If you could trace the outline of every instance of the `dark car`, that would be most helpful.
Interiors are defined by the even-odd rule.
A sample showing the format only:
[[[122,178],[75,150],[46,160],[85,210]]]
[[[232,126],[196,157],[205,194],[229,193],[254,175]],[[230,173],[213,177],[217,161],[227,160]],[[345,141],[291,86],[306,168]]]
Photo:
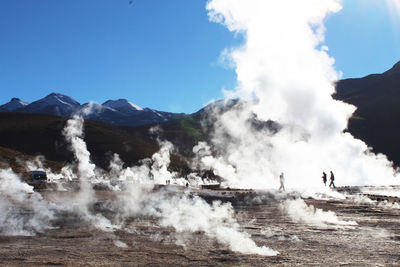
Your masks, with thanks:
[[[47,181],[47,176],[45,171],[31,171],[30,173],[29,182],[36,183],[46,183]]]

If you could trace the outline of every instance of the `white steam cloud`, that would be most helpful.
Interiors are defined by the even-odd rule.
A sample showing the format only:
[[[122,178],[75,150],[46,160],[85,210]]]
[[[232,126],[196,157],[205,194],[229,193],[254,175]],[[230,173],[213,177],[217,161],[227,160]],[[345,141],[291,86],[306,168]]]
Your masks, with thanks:
[[[204,200],[198,197],[190,198],[184,196],[182,197],[174,197],[162,202],[159,208],[162,215],[160,223],[164,226],[171,226],[175,228],[178,233],[185,232],[190,232],[203,231],[208,236],[212,238],[216,238],[220,243],[227,246],[233,251],[248,254],[257,254],[267,256],[274,256],[279,253],[267,247],[258,247],[254,241],[250,239],[250,235],[244,232],[239,231],[239,226],[234,217],[234,212],[231,204],[222,204],[216,200],[212,205],[207,204]]]
[[[214,238],[222,245],[226,246],[233,251],[245,254],[257,254],[267,256],[274,256],[279,253],[265,246],[259,247],[250,237],[250,235],[240,230],[239,224],[235,218],[234,211],[230,203],[223,204],[219,201],[214,201],[211,205],[200,197],[183,194],[171,195],[167,192],[153,192],[148,188],[146,189],[136,186],[130,190],[126,191],[130,193],[123,198],[122,206],[125,210],[125,217],[134,215],[137,216],[143,215],[148,216],[153,216],[159,219],[159,224],[164,227],[173,227],[177,233],[184,237],[186,233],[202,232],[210,238]],[[182,237],[178,242],[184,245],[186,240]]]
[[[398,23],[400,18],[400,2],[396,0],[386,0],[388,7],[389,11],[392,15],[394,17],[393,19],[393,23]],[[398,28],[397,26],[396,29]]]
[[[238,86],[235,91],[228,92],[230,97],[241,97],[249,100],[246,106],[228,111],[219,117],[212,142],[212,147],[222,156],[214,159],[208,155],[202,161],[225,179],[231,186],[251,188],[277,188],[279,184],[278,177],[281,171],[285,173],[286,188],[322,188],[321,173],[333,170],[337,185],[392,184],[398,183],[391,164],[385,156],[372,154],[366,144],[347,133],[343,133],[347,126],[347,121],[354,111],[354,107],[331,98],[335,89],[333,83],[339,77],[333,66],[334,60],[328,54],[328,48],[323,45],[325,29],[324,24],[327,15],[340,11],[342,2],[338,0],[212,0],[207,3],[210,20],[220,23],[236,34],[244,35],[244,45],[224,53],[236,68]],[[280,123],[281,127],[276,133],[267,127],[255,131],[252,124],[255,120],[261,123],[270,120]]]
[[[34,192],[32,187],[25,183],[15,174],[10,170],[0,170],[0,191],[2,195],[0,199],[0,235],[31,235],[52,227],[52,221],[65,212],[76,214],[84,223],[88,223],[98,229],[111,232],[117,229],[132,231],[129,221],[133,218],[144,216],[158,219],[158,225],[165,227],[173,227],[178,234],[186,234],[200,231],[210,238],[216,239],[220,244],[229,248],[233,251],[248,254],[258,254],[268,256],[278,255],[278,252],[264,246],[260,247],[251,239],[249,235],[241,230],[235,218],[235,213],[230,203],[224,204],[218,201],[209,204],[198,196],[191,195],[187,192],[175,192],[168,190],[152,190],[155,184],[164,184],[166,180],[170,180],[171,185],[185,184],[186,179],[168,171],[170,160],[170,153],[173,149],[173,145],[166,141],[159,141],[160,150],[153,155],[151,159],[143,159],[141,166],[126,167],[118,155],[114,154],[111,160],[108,173],[97,168],[90,160],[90,153],[83,138],[84,128],[84,122],[81,116],[75,116],[67,121],[63,133],[75,157],[75,164],[64,168],[61,172],[79,180],[79,188],[77,193],[72,191],[69,195],[51,197],[58,203],[63,203],[63,205],[56,205],[43,199],[39,193]],[[97,200],[93,185],[106,184],[110,190],[123,191],[115,194],[115,198],[102,204]],[[29,171],[43,166],[40,158],[32,162],[25,163],[26,167]],[[100,206],[113,213],[113,217],[105,217],[101,211],[95,209],[94,205]],[[126,243],[117,240],[113,243],[119,247],[128,247]],[[186,245],[184,235],[179,235],[179,244]],[[55,177],[63,177],[63,174],[48,173]],[[191,175],[191,179],[197,182],[198,177]],[[54,179],[59,184],[63,179]],[[123,185],[123,189],[118,186]]]
[[[154,180],[154,183],[159,184],[163,184],[167,181],[171,181],[175,176],[175,174],[170,172],[168,169],[170,162],[170,152],[172,151],[173,147],[172,143],[171,143],[167,141],[162,141],[164,142],[159,141],[160,146],[161,146],[159,151],[152,156],[153,163],[151,169],[151,173]]]
[[[287,200],[281,205],[282,209],[286,211],[290,218],[295,222],[299,222],[321,227],[336,226],[354,226],[358,224],[353,221],[348,221],[340,220],[338,216],[334,212],[330,211],[324,211],[321,209],[316,208],[312,205],[308,205],[301,199],[297,199],[295,200]]]
[[[33,235],[37,232],[41,232],[47,229],[51,228],[51,222],[54,217],[54,212],[57,207],[53,204],[51,204],[44,200],[40,194],[33,191],[33,188],[20,180],[20,177],[15,174],[11,169],[0,169],[0,235],[22,235],[26,236]]]
[[[75,158],[77,161],[78,172],[80,179],[84,179],[87,180],[93,178],[95,175],[95,166],[90,160],[90,154],[82,137],[83,133],[83,125],[84,121],[82,117],[75,115],[73,118],[67,121],[67,124],[63,131],[63,133],[67,141],[70,143],[72,152],[74,153]]]
[[[332,66],[334,61],[327,53],[327,48],[322,46],[325,28],[323,22],[328,14],[341,10],[340,0],[212,0],[207,3],[210,19],[226,26],[231,31],[245,36],[245,42],[242,47],[225,52],[236,69],[238,80],[238,88],[228,94],[237,97],[243,97],[249,101],[218,116],[211,144],[202,142],[192,149],[197,156],[193,165],[202,170],[213,170],[215,174],[223,178],[226,185],[242,188],[279,188],[279,173],[285,172],[286,188],[308,188],[315,184],[322,186],[321,175],[322,171],[334,170],[339,185],[368,184],[387,184],[396,182],[391,165],[384,156],[371,154],[364,143],[343,132],[354,107],[332,99],[331,94],[335,91],[332,82],[339,78]],[[184,178],[169,170],[170,160],[173,145],[167,141],[159,141],[160,149],[151,158],[143,160],[139,166],[125,167],[118,155],[114,154],[109,166],[109,172],[99,169],[92,162],[83,137],[83,118],[77,115],[69,119],[63,132],[75,157],[74,165],[65,167],[60,174],[50,174],[51,180],[58,182],[62,178],[79,178],[79,192],[59,200],[63,205],[58,206],[45,200],[10,170],[0,170],[0,235],[30,235],[51,227],[58,211],[76,212],[77,216],[97,228],[107,231],[118,229],[129,231],[132,219],[140,216],[156,218],[157,224],[164,227],[173,227],[177,233],[182,235],[178,242],[182,244],[186,233],[201,232],[236,252],[269,256],[278,255],[273,249],[258,246],[240,227],[231,204],[216,201],[211,204],[177,186],[192,182],[197,185],[201,183],[200,178],[194,173]],[[307,205],[301,200],[285,201],[282,207],[293,220],[320,226],[335,225],[354,225],[357,223],[340,220],[333,212],[326,212]],[[100,204],[93,189],[94,184],[105,184],[109,189],[117,191],[115,198]],[[164,184],[167,180],[179,190],[173,191],[170,186],[158,191],[153,189],[155,184]],[[264,126],[269,119],[280,123],[279,130]],[[94,204],[108,210],[113,216],[106,217],[94,208]],[[43,168],[40,159],[27,165],[27,169]],[[119,247],[128,247],[126,243],[115,239],[114,244]],[[96,107],[90,104],[86,113]],[[255,122],[260,125],[255,129]]]

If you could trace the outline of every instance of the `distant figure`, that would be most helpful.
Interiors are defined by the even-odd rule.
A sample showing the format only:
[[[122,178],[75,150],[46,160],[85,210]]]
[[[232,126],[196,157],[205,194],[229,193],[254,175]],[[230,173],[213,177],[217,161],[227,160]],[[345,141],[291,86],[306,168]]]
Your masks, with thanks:
[[[186,188],[190,187],[189,186],[189,183],[186,183]]]
[[[284,177],[283,171],[280,175],[280,186],[279,191],[285,191],[284,182],[285,182]]]
[[[327,174],[324,172],[323,171],[322,179],[325,186],[326,186],[327,180]]]
[[[333,173],[334,172],[330,171],[330,181],[329,188],[335,188],[335,186],[334,182],[335,178]]]

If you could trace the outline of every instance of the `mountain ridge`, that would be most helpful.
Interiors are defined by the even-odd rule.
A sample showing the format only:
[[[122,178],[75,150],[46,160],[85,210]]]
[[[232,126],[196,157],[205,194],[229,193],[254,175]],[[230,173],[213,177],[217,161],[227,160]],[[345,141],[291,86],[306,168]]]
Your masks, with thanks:
[[[25,102],[15,97],[9,102],[0,106],[0,112],[18,112],[36,114],[43,114],[54,115],[64,117],[70,117],[75,114],[79,114],[85,118],[113,125],[122,126],[134,126],[164,122],[185,116],[187,114],[181,113],[174,113],[159,111],[148,108],[142,108],[126,99],[108,100],[101,104],[91,102],[89,103],[81,104],[69,96],[53,92],[43,98],[31,103]]]
[[[380,74],[372,74],[364,77],[341,80],[336,83],[336,93],[332,94],[334,98],[356,106],[357,109],[349,121],[347,131],[357,138],[362,140],[377,153],[384,153],[396,166],[400,166],[400,141],[398,137],[400,132],[400,61],[390,69]],[[111,125],[125,127],[139,127],[141,138],[147,139],[149,126],[160,125],[169,132],[168,140],[173,140],[176,144],[185,143],[181,150],[185,155],[189,155],[193,146],[196,142],[209,140],[212,125],[214,121],[213,115],[223,112],[240,103],[238,99],[215,101],[194,113],[190,114],[162,112],[146,108],[137,111],[127,100],[119,99],[111,103],[128,105],[131,112],[119,111],[106,105],[94,103],[79,104],[82,109],[90,109],[94,111],[85,115],[84,119],[101,122]],[[63,102],[69,102],[58,94],[52,96]],[[137,134],[132,128],[128,134]],[[14,98],[14,102],[23,100]],[[17,120],[14,127],[19,127]],[[55,112],[49,109],[44,112]],[[10,147],[17,150],[21,147]],[[110,105],[116,108],[120,105]],[[265,126],[261,124],[254,128]],[[24,134],[29,136],[29,131]],[[8,136],[13,138],[13,133]],[[4,142],[3,146],[8,145]],[[69,103],[73,105],[74,101]]]
[[[30,103],[21,100],[21,99],[14,97],[7,103],[1,106],[0,107],[0,111],[6,112],[10,112],[15,110],[26,106],[30,104]]]

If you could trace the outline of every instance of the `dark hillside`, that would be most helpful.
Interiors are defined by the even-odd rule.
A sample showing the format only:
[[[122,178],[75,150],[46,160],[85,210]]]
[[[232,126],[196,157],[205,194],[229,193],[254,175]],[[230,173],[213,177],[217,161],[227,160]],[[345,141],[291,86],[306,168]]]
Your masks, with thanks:
[[[26,171],[25,168],[24,163],[27,161],[34,161],[35,157],[31,155],[25,154],[15,150],[7,148],[1,147],[0,148],[0,168],[3,169],[12,168],[14,172],[18,173],[22,173]],[[43,164],[45,168],[50,168],[55,171],[60,171],[63,166],[61,163],[53,161],[45,160],[43,160]]]
[[[20,113],[0,113],[0,146],[18,151],[22,153],[34,156],[37,155],[43,155],[47,159],[58,162],[69,162],[73,161],[73,157],[63,136],[62,131],[67,120],[66,118],[48,115]],[[112,153],[118,153],[123,161],[128,165],[132,165],[136,163],[141,159],[149,157],[159,149],[156,139],[149,136],[148,131],[149,127],[118,127],[92,121],[85,121],[84,132],[85,134],[84,139],[91,154],[92,160],[99,166],[106,169],[110,160]],[[172,155],[172,168],[184,167],[185,164],[184,159],[177,155]],[[173,129],[166,131],[168,136],[174,134]]]
[[[400,61],[391,69],[384,73],[371,75],[357,79],[350,79],[339,81],[336,86],[337,92],[334,96],[335,98],[346,102],[355,105],[357,109],[352,119],[350,120],[348,130],[356,137],[363,140],[377,152],[384,153],[398,166],[400,163],[400,142],[398,138],[400,131]]]
[[[154,142],[158,135],[162,140],[167,140],[173,143],[177,153],[182,155],[186,157],[190,157],[193,155],[192,148],[200,141],[208,140],[208,136],[203,129],[199,118],[195,115],[190,115],[180,119],[170,121],[160,124],[142,126],[132,127],[123,127],[129,134],[136,135],[141,139],[150,142]],[[149,130],[153,127],[157,127],[157,134],[149,134]]]

